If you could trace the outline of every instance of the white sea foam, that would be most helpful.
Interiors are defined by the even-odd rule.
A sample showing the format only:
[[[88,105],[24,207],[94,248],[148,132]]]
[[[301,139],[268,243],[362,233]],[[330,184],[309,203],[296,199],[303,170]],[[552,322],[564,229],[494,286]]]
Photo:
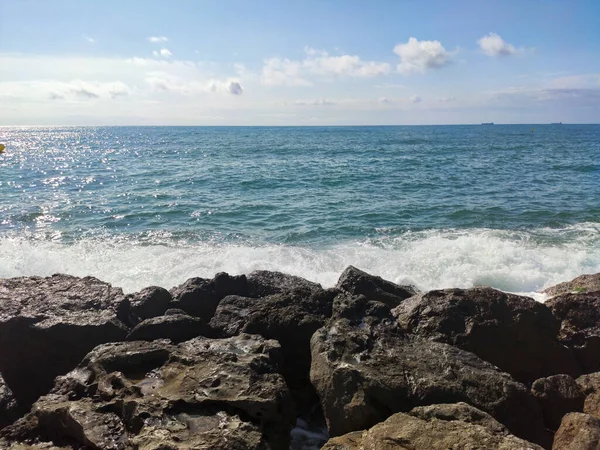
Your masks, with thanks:
[[[534,232],[514,232],[493,230],[429,231],[360,242],[348,242],[317,248],[282,245],[257,245],[199,243],[192,245],[141,244],[122,240],[90,238],[71,244],[20,237],[0,237],[0,277],[39,275],[46,276],[55,273],[67,273],[80,276],[91,275],[121,287],[128,293],[150,285],[158,285],[170,288],[193,276],[210,277],[223,270],[232,274],[248,273],[257,269],[276,270],[304,277],[328,287],[333,286],[342,271],[350,264],[398,283],[412,283],[424,290],[438,288],[489,285],[504,291],[522,293],[543,300],[543,296],[535,293],[545,287],[571,279],[581,274],[600,272],[600,224],[583,224],[561,230],[538,230]]]

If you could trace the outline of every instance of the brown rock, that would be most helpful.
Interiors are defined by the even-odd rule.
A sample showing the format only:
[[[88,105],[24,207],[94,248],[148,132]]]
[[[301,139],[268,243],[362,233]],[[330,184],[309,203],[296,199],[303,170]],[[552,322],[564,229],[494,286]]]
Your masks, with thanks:
[[[1,374],[0,375],[0,429],[7,425],[11,423],[18,418],[18,411],[17,404],[15,400],[11,390],[6,384]]]
[[[401,303],[393,312],[401,326],[409,332],[439,342],[444,342],[474,353],[480,357],[512,375],[517,380],[528,384],[539,378],[560,373],[576,376],[580,375],[580,367],[571,353],[557,339],[560,324],[545,305],[530,298],[509,294],[490,288],[473,288],[471,289],[450,289],[433,291],[413,297]]]
[[[600,419],[600,372],[583,375],[576,380],[576,381],[581,388],[585,396],[585,400],[583,410],[584,413],[589,414],[599,419]]]
[[[563,419],[560,426],[555,435],[552,450],[598,450],[600,447],[600,420],[587,414],[574,412],[566,415]]]
[[[133,328],[131,332],[127,335],[126,340],[130,341],[141,340],[147,340],[168,339],[175,343],[186,341],[199,336],[211,337],[213,333],[209,325],[200,318],[195,317],[185,314],[170,314],[144,320]]]
[[[557,430],[560,425],[563,416],[570,412],[582,412],[585,395],[580,387],[574,379],[568,375],[560,374],[536,380],[532,386],[531,392],[542,408],[545,423],[548,428],[552,430]]]
[[[596,291],[600,291],[600,273],[596,274],[590,274],[582,275],[568,282],[564,282],[548,288],[542,291],[544,293],[552,297],[559,295],[573,293],[584,293]]]

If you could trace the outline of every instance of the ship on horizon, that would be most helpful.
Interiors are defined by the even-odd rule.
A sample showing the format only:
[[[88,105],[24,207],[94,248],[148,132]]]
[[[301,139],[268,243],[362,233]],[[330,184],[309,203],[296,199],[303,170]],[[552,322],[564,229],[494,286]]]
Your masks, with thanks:
[[[550,125],[562,125],[562,122],[552,122],[554,123],[550,123]]]
[[[494,125],[494,123],[492,122],[484,122],[486,123],[481,123],[481,125]]]

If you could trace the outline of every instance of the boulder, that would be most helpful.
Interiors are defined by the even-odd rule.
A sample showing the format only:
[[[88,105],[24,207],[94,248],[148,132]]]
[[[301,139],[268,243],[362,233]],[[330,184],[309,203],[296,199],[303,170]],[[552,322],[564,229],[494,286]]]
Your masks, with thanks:
[[[549,307],[560,322],[559,338],[561,342],[571,348],[580,365],[585,373],[600,371],[600,291],[581,294],[562,294],[547,301],[545,305]]]
[[[400,304],[393,312],[401,326],[409,332],[428,339],[453,345],[473,353],[512,375],[517,380],[528,384],[539,378],[560,373],[578,377],[580,368],[572,353],[557,340],[560,324],[546,306],[530,298],[506,293],[491,288],[480,287],[469,289],[453,289],[437,290],[413,297]]]
[[[600,446],[600,419],[587,414],[574,412],[566,415],[563,419],[559,428],[555,434],[552,449],[555,450],[597,450]]]
[[[259,298],[251,298],[236,296],[228,296],[221,301],[210,324],[219,337],[235,336],[240,333],[258,334],[268,339],[275,339],[281,344],[283,357],[282,373],[293,395],[298,409],[302,411],[316,403],[317,399],[309,380],[310,360],[310,340],[314,332],[323,326],[331,315],[333,299],[338,291],[332,290],[314,290],[296,289],[289,292],[274,294]]]
[[[248,284],[245,275],[235,276],[231,276],[226,273],[217,273],[213,279],[191,278],[184,282],[182,285],[172,288],[170,292],[173,298],[170,307],[180,309],[191,315],[202,318],[206,322],[210,321],[221,299],[228,295],[236,295],[247,296],[249,293]]]
[[[588,274],[582,275],[570,281],[557,284],[542,291],[544,293],[552,297],[563,294],[578,293],[586,293],[596,291],[600,291],[600,273],[595,274]]]
[[[464,403],[445,405],[432,405],[428,407],[414,409],[408,413],[397,413],[380,423],[365,431],[354,432],[329,440],[322,450],[403,450],[407,449],[416,450],[476,449],[533,450],[542,450],[544,448],[513,436],[499,423],[485,413]]]
[[[585,397],[583,412],[591,415],[599,419],[600,419],[600,371],[595,373],[583,375],[576,380],[577,384],[579,385]]]
[[[65,275],[55,275],[47,278],[35,277],[25,277],[0,280],[0,371],[20,406],[27,409],[39,396],[49,392],[55,376],[66,373],[75,367],[87,353],[99,344],[123,340],[128,333],[128,329],[122,320],[128,320],[128,303],[121,290],[92,277],[81,278]]]
[[[129,300],[132,326],[143,320],[163,315],[168,308],[170,303],[172,300],[171,294],[165,289],[161,287],[152,286],[144,289],[136,293],[127,296]]]
[[[249,292],[247,296],[259,298],[275,294],[284,293],[296,290],[313,291],[320,291],[323,289],[321,285],[307,280],[303,278],[279,272],[258,270],[249,274],[247,278]]]
[[[39,399],[28,415],[0,432],[0,436],[8,442],[46,441],[58,446],[71,445],[75,448],[110,449],[142,448],[147,449],[224,449],[289,449],[289,433],[295,418],[288,390],[278,371],[280,348],[277,342],[245,334],[233,338],[217,340],[199,337],[177,345],[164,341],[140,341],[105,344],[96,348],[85,357],[79,366],[65,376],[58,377],[51,393]]]
[[[7,425],[11,423],[18,418],[18,411],[17,404],[15,400],[11,390],[6,384],[1,374],[0,375],[0,429]]]
[[[582,412],[584,403],[585,396],[582,390],[576,381],[571,376],[560,374],[536,380],[532,385],[531,394],[536,398],[542,409],[546,427],[552,430],[557,430],[561,423],[563,416],[570,412]]]
[[[349,294],[356,295],[363,295],[369,300],[374,300],[386,304],[389,308],[393,308],[398,305],[405,299],[418,294],[416,287],[408,285],[406,286],[397,285],[378,276],[371,275],[353,266],[348,266],[341,275],[337,283],[336,288]]]
[[[212,337],[212,330],[202,319],[184,314],[171,314],[152,318],[143,321],[133,328],[126,338],[127,341],[144,340],[148,341],[160,339],[168,339],[173,342],[177,343],[189,340],[199,336]]]
[[[319,396],[331,436],[336,436],[368,428],[397,412],[406,412],[414,407],[439,403],[466,402],[488,413],[508,427],[511,432],[520,437],[542,445],[549,445],[549,436],[543,425],[541,410],[526,387],[475,355],[453,346],[424,339],[412,339],[403,333],[391,316],[387,319],[365,317],[358,325],[347,319],[332,320],[314,334],[311,340],[312,360],[310,378]]]

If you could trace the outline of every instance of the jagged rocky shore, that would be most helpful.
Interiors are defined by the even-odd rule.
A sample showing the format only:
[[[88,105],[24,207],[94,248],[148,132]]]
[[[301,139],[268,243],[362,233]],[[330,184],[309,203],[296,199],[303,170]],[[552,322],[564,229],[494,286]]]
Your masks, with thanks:
[[[157,450],[192,449],[297,449],[322,448],[329,450],[387,449],[600,449],[600,274],[585,276],[549,289],[546,303],[484,287],[418,292],[413,286],[400,286],[349,266],[334,289],[326,289],[307,280],[275,272],[258,271],[244,277],[218,273],[213,279],[193,278],[169,291],[155,286],[125,296],[121,290],[92,277],[80,278],[65,275],[0,279],[0,449],[132,449]]]

